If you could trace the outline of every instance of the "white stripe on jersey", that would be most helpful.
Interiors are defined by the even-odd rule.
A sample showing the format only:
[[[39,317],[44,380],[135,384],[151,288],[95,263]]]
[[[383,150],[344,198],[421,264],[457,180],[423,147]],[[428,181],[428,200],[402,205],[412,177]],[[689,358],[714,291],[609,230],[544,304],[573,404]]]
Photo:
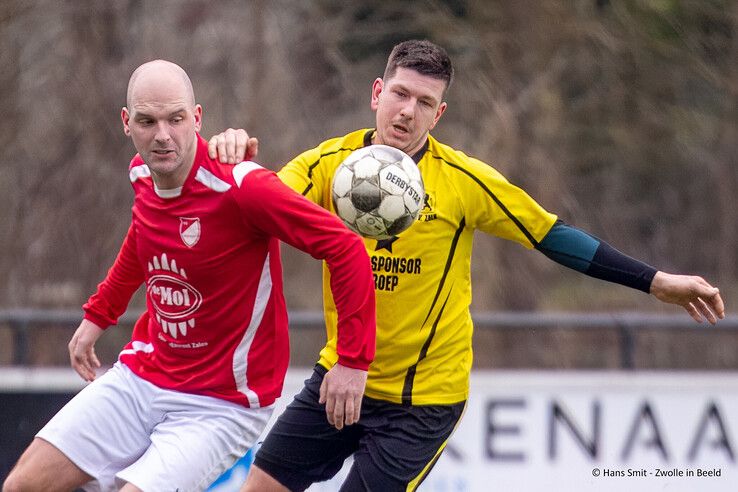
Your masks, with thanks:
[[[134,354],[139,351],[146,353],[150,353],[154,351],[154,347],[153,344],[134,340],[132,343],[132,349],[122,350],[119,356],[130,354]]]
[[[217,177],[209,171],[203,167],[199,167],[196,174],[195,179],[197,181],[214,191],[222,193],[227,191],[232,187],[229,184]]]
[[[130,169],[129,174],[129,178],[132,183],[136,181],[137,179],[142,178],[146,178],[152,176],[149,168],[146,164],[142,164],[137,166]]]
[[[252,161],[244,161],[234,166],[233,171],[233,175],[236,182],[240,189],[242,182],[246,175],[253,171],[258,169],[262,169],[263,167],[256,163]]]
[[[248,364],[248,355],[257,330],[260,325],[271,293],[272,283],[270,269],[270,256],[267,254],[261,274],[256,294],[251,320],[242,339],[234,351],[233,364],[233,372],[238,391],[246,396],[249,402],[250,408],[260,408],[258,396],[255,392],[248,387],[248,380],[247,376]]]

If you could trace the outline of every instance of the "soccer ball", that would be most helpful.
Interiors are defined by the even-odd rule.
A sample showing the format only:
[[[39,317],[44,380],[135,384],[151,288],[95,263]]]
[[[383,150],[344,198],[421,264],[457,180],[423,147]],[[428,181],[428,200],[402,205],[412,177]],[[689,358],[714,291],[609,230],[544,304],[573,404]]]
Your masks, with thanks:
[[[390,238],[409,228],[417,218],[424,204],[424,188],[420,172],[414,161],[402,151],[393,147],[382,145],[371,145],[354,151],[340,164],[335,173],[332,185],[332,199],[338,215],[351,230],[367,238],[380,240]]]

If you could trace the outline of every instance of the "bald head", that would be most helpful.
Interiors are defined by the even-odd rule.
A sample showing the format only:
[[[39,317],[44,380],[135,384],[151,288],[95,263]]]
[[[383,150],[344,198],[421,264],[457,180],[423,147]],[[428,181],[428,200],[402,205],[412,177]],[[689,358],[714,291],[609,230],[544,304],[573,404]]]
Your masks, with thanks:
[[[187,74],[180,66],[165,60],[155,60],[143,64],[136,69],[130,77],[127,93],[127,106],[130,108],[134,107],[141,97],[149,98],[153,92],[166,93],[176,98],[182,98],[190,107],[195,105],[194,91],[190,80]]]
[[[183,69],[174,63],[162,60],[155,60],[142,65],[135,70],[130,78],[127,95],[127,107],[122,108],[121,115],[124,133],[131,138],[136,149],[148,166],[155,183],[160,189],[172,189],[182,186],[194,162],[198,143],[198,133],[201,129],[202,113],[201,105],[195,103],[191,81]]]

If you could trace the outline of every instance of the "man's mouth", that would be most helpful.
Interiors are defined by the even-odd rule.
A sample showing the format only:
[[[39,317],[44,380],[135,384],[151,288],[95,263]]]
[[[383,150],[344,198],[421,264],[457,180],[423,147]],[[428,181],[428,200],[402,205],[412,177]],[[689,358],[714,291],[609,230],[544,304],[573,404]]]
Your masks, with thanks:
[[[409,133],[409,131],[407,127],[403,125],[399,124],[394,124],[392,125],[395,130],[401,133]]]
[[[170,154],[175,152],[173,150],[161,149],[156,149],[152,151],[154,154],[162,156],[166,156]]]

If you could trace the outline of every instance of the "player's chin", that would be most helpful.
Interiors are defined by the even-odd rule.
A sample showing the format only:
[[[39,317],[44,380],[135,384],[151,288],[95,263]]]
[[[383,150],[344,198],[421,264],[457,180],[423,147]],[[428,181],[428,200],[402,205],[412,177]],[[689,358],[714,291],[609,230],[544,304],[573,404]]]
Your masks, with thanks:
[[[392,131],[386,140],[385,144],[401,150],[406,153],[412,148],[413,140],[410,134],[396,131]]]
[[[163,157],[157,154],[149,155],[149,159],[146,162],[152,171],[162,175],[166,175],[175,171],[179,166],[175,156],[169,156]]]

